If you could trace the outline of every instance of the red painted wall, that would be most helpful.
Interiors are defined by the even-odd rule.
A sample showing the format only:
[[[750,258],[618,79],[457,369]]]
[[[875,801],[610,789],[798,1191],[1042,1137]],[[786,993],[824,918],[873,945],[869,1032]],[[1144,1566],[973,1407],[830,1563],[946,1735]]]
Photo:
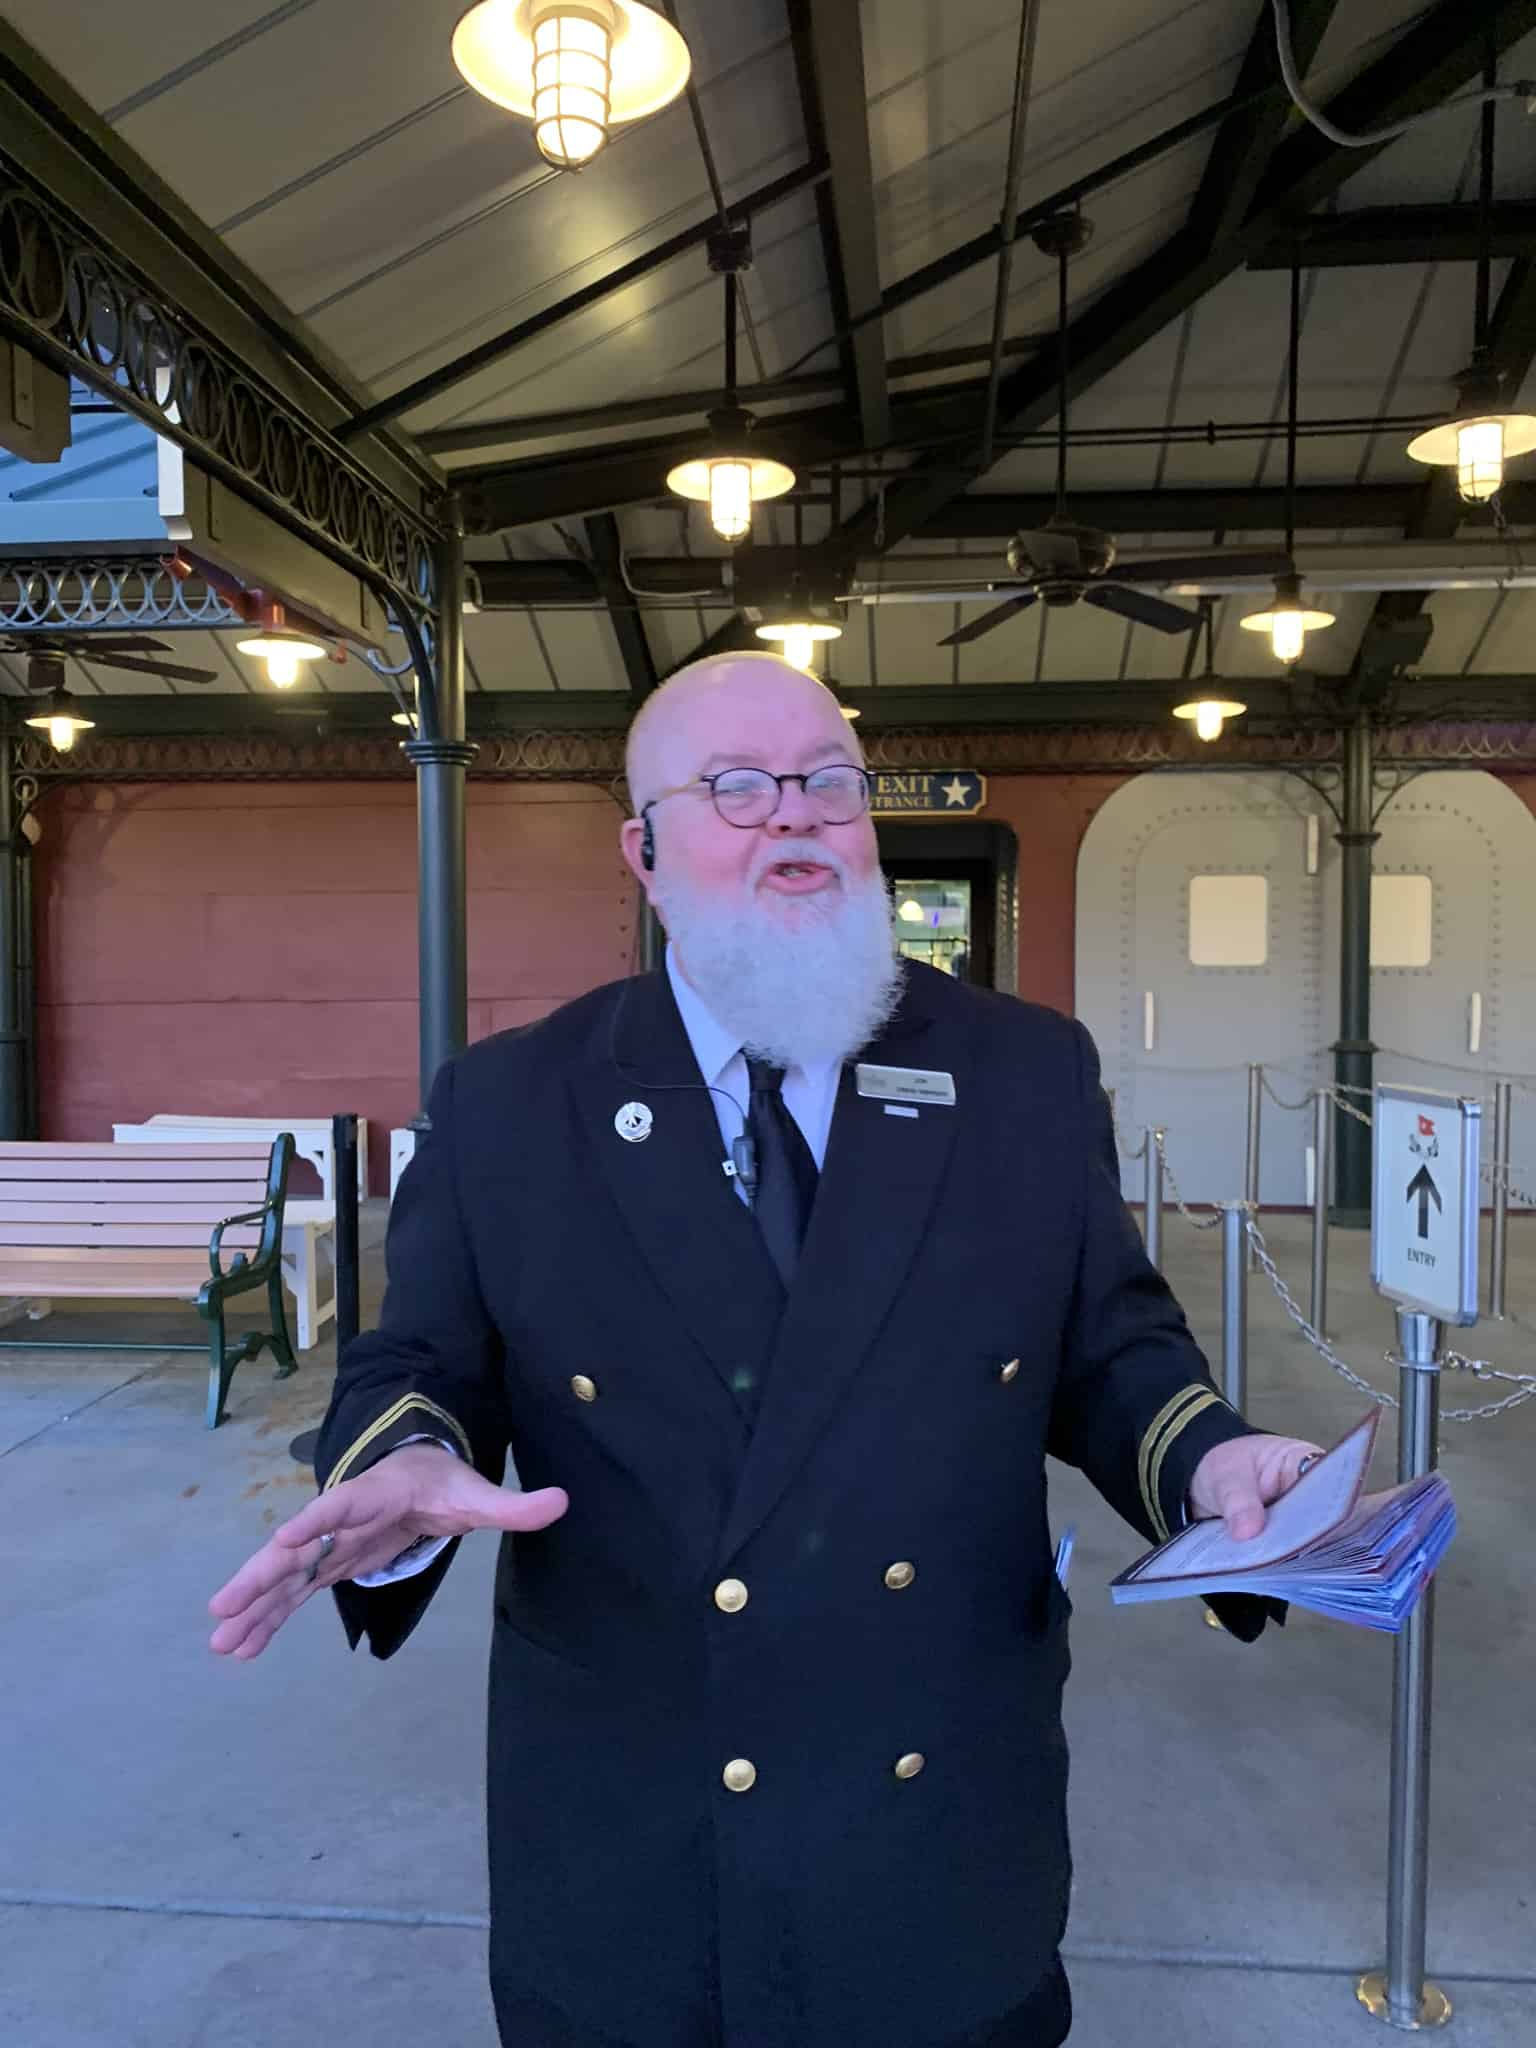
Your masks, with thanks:
[[[315,1115],[353,1108],[373,1124],[373,1186],[384,1189],[388,1130],[417,1111],[415,831],[413,787],[393,784],[92,785],[53,793],[40,809],[43,837],[35,853],[43,1136],[107,1139],[111,1124],[167,1111]],[[638,895],[616,852],[617,807],[603,792],[581,785],[470,783],[468,829],[470,1037],[529,1020],[631,968]],[[1126,775],[992,776],[986,815],[1010,825],[1019,844],[1019,993],[1071,1013],[1074,1001],[1075,873],[1082,835]],[[1536,773],[1510,773],[1501,778],[1536,812]]]
[[[319,1115],[350,1109],[370,1119],[374,1189],[387,1185],[388,1131],[417,1112],[416,920],[414,790],[410,784],[91,785],[54,793],[39,810],[43,836],[36,850],[41,1123],[44,1137],[109,1139],[111,1124],[166,1112]],[[468,816],[470,1037],[542,1016],[561,1002],[630,970],[637,894],[617,852],[618,807],[602,792],[583,785],[471,783]]]

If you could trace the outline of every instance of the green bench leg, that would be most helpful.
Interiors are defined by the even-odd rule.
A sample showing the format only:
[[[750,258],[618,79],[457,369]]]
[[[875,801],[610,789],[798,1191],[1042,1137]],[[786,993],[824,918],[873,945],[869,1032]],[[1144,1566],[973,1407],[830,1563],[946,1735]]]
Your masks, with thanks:
[[[277,1361],[275,1377],[284,1378],[297,1372],[297,1362],[289,1338],[280,1269],[274,1271],[267,1284],[269,1310],[274,1328],[269,1332],[250,1332],[234,1347],[227,1339],[222,1302],[205,1310],[209,1323],[210,1368],[206,1417],[208,1429],[216,1428],[223,1422],[228,1391],[238,1365],[257,1356],[269,1344]]]

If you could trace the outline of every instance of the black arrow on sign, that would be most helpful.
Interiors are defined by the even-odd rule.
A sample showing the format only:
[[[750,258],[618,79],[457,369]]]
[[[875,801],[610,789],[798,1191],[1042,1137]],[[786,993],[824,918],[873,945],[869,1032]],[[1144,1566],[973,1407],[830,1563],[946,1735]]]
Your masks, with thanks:
[[[1418,1210],[1417,1233],[1421,1239],[1427,1239],[1429,1234],[1429,1202],[1433,1200],[1436,1210],[1443,1212],[1443,1205],[1439,1191],[1426,1166],[1422,1166],[1407,1186],[1406,1197],[1410,1202],[1417,1193],[1419,1206]]]

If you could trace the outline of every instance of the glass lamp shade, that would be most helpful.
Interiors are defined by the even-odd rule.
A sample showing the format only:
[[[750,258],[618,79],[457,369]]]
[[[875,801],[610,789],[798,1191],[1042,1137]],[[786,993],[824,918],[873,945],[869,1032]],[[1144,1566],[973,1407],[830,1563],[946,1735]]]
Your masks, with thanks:
[[[52,746],[59,752],[68,752],[73,748],[77,735],[83,731],[94,729],[95,722],[80,715],[70,694],[62,688],[53,692],[45,709],[25,721],[28,727],[45,731]]]
[[[638,0],[481,0],[460,18],[452,38],[452,61],[470,86],[493,103],[533,120],[539,150],[555,166],[566,169],[590,160],[603,145],[613,127],[654,112],[680,95],[688,80],[691,61],[686,41],[660,13]]]
[[[812,671],[815,644],[841,638],[843,629],[838,623],[802,615],[764,624],[756,628],[757,637],[766,641],[780,643],[783,657],[798,669]]]
[[[302,662],[324,658],[327,650],[324,645],[302,634],[276,630],[263,630],[236,643],[238,651],[265,661],[269,680],[276,688],[290,688],[300,680]]]
[[[1278,589],[1274,604],[1266,610],[1244,616],[1239,623],[1244,630],[1268,633],[1274,657],[1286,663],[1295,662],[1302,653],[1307,632],[1326,628],[1334,623],[1335,614],[1305,607],[1297,590],[1288,591]]]
[[[1407,447],[1409,457],[1432,466],[1455,466],[1459,496],[1468,503],[1482,503],[1493,497],[1502,485],[1506,461],[1536,449],[1536,415],[1485,412],[1454,418],[1417,436]]]
[[[735,541],[750,532],[752,504],[784,494],[794,486],[795,473],[781,463],[734,452],[683,462],[668,473],[667,486],[674,494],[709,506],[712,525],[722,538]]]
[[[1202,698],[1176,706],[1173,713],[1175,717],[1193,722],[1197,736],[1204,741],[1212,741],[1220,737],[1225,721],[1242,714],[1247,708],[1242,701]]]

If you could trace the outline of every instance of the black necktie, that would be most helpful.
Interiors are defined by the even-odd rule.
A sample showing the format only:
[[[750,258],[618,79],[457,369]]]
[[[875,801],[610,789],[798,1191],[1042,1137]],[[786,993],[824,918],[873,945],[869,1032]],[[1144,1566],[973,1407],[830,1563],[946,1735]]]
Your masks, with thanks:
[[[768,1249],[786,1289],[791,1286],[817,1186],[819,1173],[807,1142],[782,1098],[784,1070],[748,1057],[750,1093],[747,1127],[755,1145],[757,1182],[752,1208]]]

